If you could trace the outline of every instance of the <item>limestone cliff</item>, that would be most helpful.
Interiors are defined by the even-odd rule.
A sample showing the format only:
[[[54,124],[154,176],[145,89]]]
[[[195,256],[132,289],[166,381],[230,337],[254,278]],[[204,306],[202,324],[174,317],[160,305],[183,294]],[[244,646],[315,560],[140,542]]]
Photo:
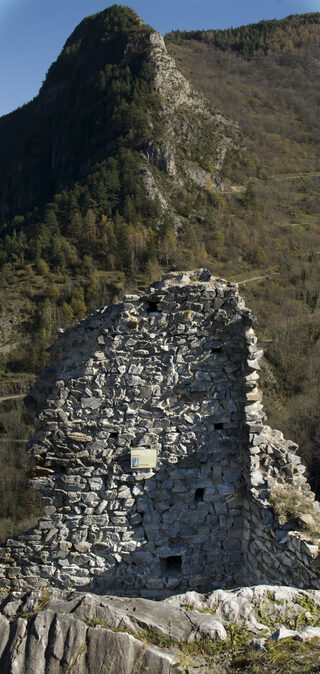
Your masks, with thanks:
[[[226,187],[221,179],[220,174],[227,151],[238,146],[238,126],[225,118],[208,102],[201,92],[194,89],[178,69],[173,59],[168,53],[162,36],[154,31],[150,36],[152,48],[149,59],[154,69],[154,86],[159,95],[160,103],[158,111],[158,120],[166,131],[160,141],[154,140],[149,143],[142,153],[147,157],[149,164],[144,162],[144,180],[147,191],[152,198],[158,197],[163,208],[175,216],[176,223],[179,223],[179,217],[174,212],[174,200],[179,190],[187,190],[191,184],[214,191],[223,191]],[[168,191],[163,172],[176,178]],[[160,174],[156,169],[160,169]]]

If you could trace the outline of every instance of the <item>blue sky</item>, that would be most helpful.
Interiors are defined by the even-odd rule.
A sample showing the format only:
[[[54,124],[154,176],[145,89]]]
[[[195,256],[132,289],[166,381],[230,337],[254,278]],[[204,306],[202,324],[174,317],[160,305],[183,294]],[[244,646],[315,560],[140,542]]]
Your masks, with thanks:
[[[104,0],[0,0],[0,117],[33,98],[37,93],[50,65],[57,57],[69,35],[82,18],[99,11],[115,3]],[[164,33],[172,29],[194,29],[223,28],[255,22],[263,19],[282,18],[290,14],[316,11],[320,11],[320,0],[269,0],[265,2],[261,0],[134,0],[123,2],[118,0],[118,4],[129,5],[147,22],[160,32]]]

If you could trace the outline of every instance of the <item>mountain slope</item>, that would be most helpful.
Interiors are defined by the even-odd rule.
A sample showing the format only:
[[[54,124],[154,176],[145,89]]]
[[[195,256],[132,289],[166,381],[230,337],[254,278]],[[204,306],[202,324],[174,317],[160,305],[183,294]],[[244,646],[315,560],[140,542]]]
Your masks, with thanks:
[[[319,456],[320,446],[317,425],[319,398],[319,298],[320,276],[319,264],[320,240],[320,124],[318,111],[320,103],[319,62],[320,13],[291,16],[281,21],[267,21],[224,31],[175,32],[165,36],[168,50],[185,76],[228,116],[238,123],[245,139],[246,154],[239,153],[233,167],[233,180],[237,174],[240,182],[244,180],[244,173],[248,172],[250,177],[246,197],[245,222],[239,228],[239,209],[233,219],[234,233],[233,249],[241,252],[247,271],[241,274],[231,271],[231,276],[240,282],[254,276],[248,272],[253,261],[254,247],[261,280],[244,285],[245,296],[259,318],[261,338],[268,341],[266,352],[265,390],[268,410],[272,425],[280,427],[299,442],[313,475],[314,487],[319,489]],[[255,244],[250,250],[248,235]]]
[[[147,249],[161,246],[161,235],[171,228],[171,238],[190,221],[196,223],[201,209],[205,215],[213,200],[212,193],[226,189],[221,175],[225,164],[239,144],[237,125],[226,120],[205,98],[194,91],[167,53],[163,39],[127,8],[114,6],[101,13],[83,21],[68,40],[58,60],[52,65],[38,97],[25,107],[0,120],[0,138],[2,142],[0,211],[4,221],[0,259],[3,263],[12,260],[12,254],[36,264],[43,258],[52,270],[58,267],[73,269],[81,264],[85,255],[91,255],[107,268],[114,269],[114,257],[118,267],[131,267],[133,271],[155,256],[147,253]]]
[[[320,12],[312,12],[299,15],[292,15],[280,20],[263,20],[255,24],[243,25],[239,27],[222,30],[217,29],[207,30],[184,31],[176,30],[167,34],[167,39],[175,41],[186,40],[194,40],[201,41],[219,51],[232,51],[248,59],[254,56],[266,55],[273,51],[282,51],[288,49],[294,49],[312,45],[316,48],[318,41],[318,28],[320,24]]]
[[[237,120],[250,143],[261,159],[261,166],[251,167],[258,169],[260,175],[269,177],[272,172],[284,174],[319,170],[320,123],[317,111],[320,103],[319,64],[320,13],[289,17],[282,21],[275,20],[223,31],[195,31],[188,33],[176,31],[166,36],[168,47],[184,74],[212,101],[233,119]]]

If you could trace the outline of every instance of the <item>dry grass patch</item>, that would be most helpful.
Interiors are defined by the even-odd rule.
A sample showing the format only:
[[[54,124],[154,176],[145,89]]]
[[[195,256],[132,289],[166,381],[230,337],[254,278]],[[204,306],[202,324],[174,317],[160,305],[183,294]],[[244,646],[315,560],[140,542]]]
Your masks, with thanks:
[[[302,488],[289,484],[285,485],[279,484],[272,489],[270,500],[277,515],[281,523],[291,523],[296,527],[301,530],[314,542],[320,543],[320,510],[316,501],[313,493]]]

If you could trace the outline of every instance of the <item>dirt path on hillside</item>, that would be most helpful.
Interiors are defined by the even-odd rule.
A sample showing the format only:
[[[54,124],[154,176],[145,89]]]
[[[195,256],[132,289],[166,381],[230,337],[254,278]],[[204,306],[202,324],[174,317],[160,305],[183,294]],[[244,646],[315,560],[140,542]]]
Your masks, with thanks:
[[[262,280],[264,279],[273,277],[277,275],[280,275],[280,272],[275,272],[271,274],[261,275],[263,276],[258,276],[246,279],[242,281],[236,281],[236,282],[239,286],[254,281]]]
[[[316,177],[320,176],[320,172],[305,172],[307,173],[293,174],[285,174],[275,175],[274,174],[273,179],[278,180],[283,180],[288,179],[292,180],[307,177]]]
[[[3,402],[10,400],[19,399],[25,398],[27,394],[26,393],[22,393],[22,394],[11,395],[0,397],[0,403]]]

